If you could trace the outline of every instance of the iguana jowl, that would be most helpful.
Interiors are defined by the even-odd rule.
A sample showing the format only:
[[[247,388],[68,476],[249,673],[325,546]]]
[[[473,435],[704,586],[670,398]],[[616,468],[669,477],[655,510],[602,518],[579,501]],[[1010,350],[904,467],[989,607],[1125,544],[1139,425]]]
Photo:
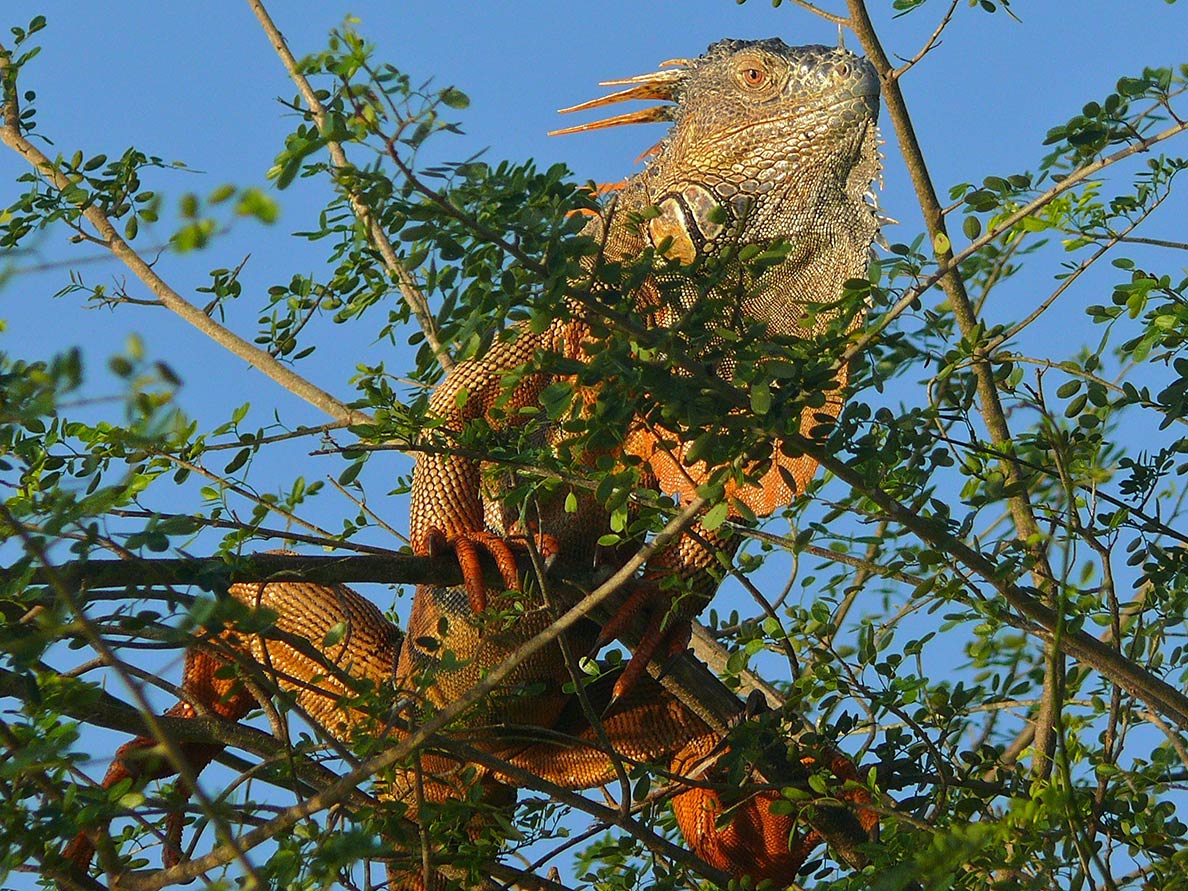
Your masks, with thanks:
[[[659,72],[612,83],[625,89],[572,111],[630,99],[659,99],[671,103],[573,129],[667,120],[674,124],[642,172],[624,183],[606,211],[586,227],[610,262],[638,257],[649,246],[684,264],[721,251],[725,245],[787,243],[787,255],[734,293],[708,295],[734,304],[747,322],[762,322],[773,337],[813,335],[806,308],[839,302],[845,280],[864,276],[877,221],[867,193],[877,172],[877,78],[864,60],[840,48],[789,46],[774,40],[716,42],[699,58],[666,63]],[[510,536],[527,530],[484,482],[482,462],[443,449],[421,454],[415,470],[410,526],[414,550],[454,548],[467,578],[464,588],[419,588],[404,638],[351,589],[294,584],[238,585],[231,592],[242,601],[267,603],[280,614],[276,628],[318,644],[343,620],[350,630],[326,655],[337,669],[378,685],[394,683],[399,697],[420,696],[423,709],[449,702],[551,621],[552,611],[544,604],[520,594],[522,612],[514,625],[484,624],[475,619],[490,598],[477,561],[481,550],[494,555],[510,588],[520,587]],[[462,733],[471,745],[566,788],[588,788],[614,780],[613,761],[599,747],[605,738],[623,759],[667,763],[680,775],[702,762],[720,743],[719,736],[641,671],[654,652],[684,645],[690,609],[684,606],[666,627],[671,605],[663,578],[676,575],[701,599],[716,588],[714,548],[733,548],[708,529],[696,527],[650,561],[625,612],[643,609],[652,615],[647,636],[622,677],[605,677],[586,691],[602,726],[594,729],[576,699],[561,688],[569,678],[560,648],[549,647],[518,668],[495,703],[472,712]],[[537,333],[523,326],[451,372],[430,401],[447,437],[479,417],[499,424],[493,406],[531,407],[554,378],[538,361],[543,353],[582,363],[589,357],[591,328],[579,309]],[[193,699],[170,710],[185,717],[206,711],[237,721],[255,700],[220,668],[233,661],[226,653],[245,652],[271,684],[297,693],[302,704],[331,734],[345,739],[380,726],[338,706],[344,688],[290,645],[226,632],[219,641],[225,653],[197,646],[187,657],[183,688]],[[796,835],[796,816],[770,814],[774,791],[729,797],[731,820],[715,825],[725,805],[717,790],[694,786],[673,800],[689,846],[708,862],[733,874],[789,881],[820,838],[813,833]],[[621,453],[643,461],[645,482],[688,503],[708,471],[684,459],[686,447],[658,448],[670,434],[645,407],[622,437]],[[577,513],[543,503],[529,530],[568,564],[590,564],[607,516],[592,497],[579,493]],[[449,799],[479,782],[488,801],[505,801],[513,779],[485,766],[464,773],[445,756],[425,756],[420,781],[405,773],[391,781],[389,793],[411,801],[414,784],[427,801]],[[814,461],[775,450],[761,479],[729,483],[726,494],[762,517],[788,504],[815,472]],[[669,288],[652,278],[629,297],[654,325],[670,325],[707,296],[693,276]],[[121,748],[104,782],[170,772],[133,757],[154,742],[144,736]],[[839,410],[846,369],[838,368],[823,408],[800,424],[805,432]],[[837,793],[857,805],[857,832],[872,830],[876,821],[860,788]],[[819,756],[840,779],[855,779],[854,765],[838,753]],[[574,633],[569,643],[580,654],[601,637],[591,622]],[[80,836],[68,852],[81,867],[91,860],[91,843]],[[187,754],[198,771],[216,754],[211,747],[189,746]],[[169,842],[177,844],[182,821],[169,820]],[[393,876],[406,887],[418,886],[419,873]]]

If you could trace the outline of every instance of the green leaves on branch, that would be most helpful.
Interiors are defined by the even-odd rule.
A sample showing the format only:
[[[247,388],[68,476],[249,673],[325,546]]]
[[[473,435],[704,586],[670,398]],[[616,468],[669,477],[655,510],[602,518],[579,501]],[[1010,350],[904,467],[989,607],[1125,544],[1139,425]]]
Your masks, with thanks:
[[[1043,169],[1063,169],[1081,164],[1098,156],[1111,146],[1128,144],[1152,131],[1162,120],[1172,98],[1188,81],[1188,64],[1175,68],[1146,68],[1139,77],[1122,77],[1117,83],[1116,90],[1101,101],[1087,103],[1080,114],[1073,117],[1066,124],[1050,129],[1044,143],[1056,147],[1044,161]]]

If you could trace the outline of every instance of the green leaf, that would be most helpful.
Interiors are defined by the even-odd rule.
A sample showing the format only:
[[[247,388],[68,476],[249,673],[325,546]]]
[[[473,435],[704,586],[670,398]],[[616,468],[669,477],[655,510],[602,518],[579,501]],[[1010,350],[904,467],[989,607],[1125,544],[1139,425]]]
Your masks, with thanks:
[[[729,512],[728,505],[724,502],[720,502],[709,509],[701,519],[701,525],[706,529],[710,531],[716,530],[724,523],[728,516]]]
[[[770,388],[766,382],[761,382],[753,385],[750,390],[750,400],[751,410],[757,415],[763,415],[767,414],[771,407],[772,399]]]
[[[236,189],[233,184],[225,184],[214,189],[208,198],[208,202],[212,204],[217,204],[226,200],[235,194]]]
[[[252,450],[249,448],[244,448],[239,450],[233,458],[224,468],[224,473],[229,474],[233,473],[245,465],[251,456]]]
[[[322,641],[322,647],[327,648],[331,647],[342,641],[349,629],[349,623],[345,620],[337,623],[328,630]]]
[[[451,86],[441,91],[439,97],[444,104],[451,108],[458,109],[464,109],[470,106],[470,99],[466,94],[456,88]]]
[[[338,483],[343,486],[349,486],[359,475],[364,465],[364,461],[355,461],[348,465],[338,477]]]
[[[635,784],[632,790],[632,800],[636,802],[642,802],[646,800],[651,790],[651,776],[645,773],[640,778]]]
[[[259,188],[250,188],[244,190],[236,204],[235,211],[237,215],[252,217],[261,222],[267,224],[275,223],[279,216],[279,205],[268,195]]]
[[[122,808],[128,810],[132,810],[143,806],[147,799],[143,792],[135,791],[129,791],[120,796],[117,803]]]
[[[1081,388],[1083,382],[1079,379],[1074,379],[1062,384],[1056,391],[1058,397],[1067,399],[1076,394]]]

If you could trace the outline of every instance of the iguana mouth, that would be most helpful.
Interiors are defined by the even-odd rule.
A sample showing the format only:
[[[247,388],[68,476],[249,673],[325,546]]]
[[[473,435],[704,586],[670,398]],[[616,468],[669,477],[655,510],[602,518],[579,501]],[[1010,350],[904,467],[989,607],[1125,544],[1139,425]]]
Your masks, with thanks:
[[[767,125],[774,125],[786,122],[790,116],[787,110],[781,115],[749,120],[734,127],[721,131],[708,138],[714,141],[719,141],[755,128]],[[838,99],[819,105],[807,104],[799,108],[804,114],[818,116],[845,105],[856,105],[862,100],[878,95],[877,91],[873,94],[858,94]],[[830,122],[830,126],[834,126],[836,122]],[[873,121],[863,127],[871,125]]]

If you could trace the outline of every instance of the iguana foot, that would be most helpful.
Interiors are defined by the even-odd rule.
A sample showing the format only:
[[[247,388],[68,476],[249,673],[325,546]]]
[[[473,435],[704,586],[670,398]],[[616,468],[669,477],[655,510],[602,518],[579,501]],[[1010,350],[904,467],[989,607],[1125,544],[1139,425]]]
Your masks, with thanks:
[[[745,800],[728,807],[715,791],[695,789],[677,796],[673,801],[674,811],[683,834],[691,850],[708,864],[736,876],[746,875],[757,881],[767,879],[789,885],[820,839],[802,837],[797,831],[797,821],[794,815],[771,813],[771,805],[782,798],[777,791],[756,792]],[[723,820],[723,813],[729,811],[729,820]]]
[[[861,847],[875,837],[879,815],[868,807],[872,798],[867,790],[849,781],[858,781],[857,771],[850,759],[840,752],[831,751],[827,761],[840,788],[826,795],[815,795],[804,804],[816,810],[818,826],[806,832],[800,831],[805,815],[799,811],[772,810],[773,804],[786,801],[778,790],[759,791],[739,800],[712,787],[693,787],[673,799],[674,812],[690,848],[706,862],[735,876],[748,876],[755,880],[769,879],[788,886],[815,848],[827,841],[836,852],[846,850],[858,855]],[[676,757],[673,767],[675,773],[686,773],[696,762],[683,754]],[[841,813],[826,826],[819,809],[831,804]],[[816,764],[817,758],[805,755],[800,761],[809,770]]]
[[[525,536],[504,537],[484,531],[470,531],[448,536],[436,526],[427,530],[425,547],[430,556],[438,556],[450,550],[455,553],[460,567],[471,610],[477,615],[487,608],[488,598],[481,560],[484,552],[494,560],[506,590],[519,591],[521,587],[516,551],[525,552],[529,547]],[[537,551],[548,561],[561,550],[557,541],[553,536],[541,533],[534,536],[533,541]]]

